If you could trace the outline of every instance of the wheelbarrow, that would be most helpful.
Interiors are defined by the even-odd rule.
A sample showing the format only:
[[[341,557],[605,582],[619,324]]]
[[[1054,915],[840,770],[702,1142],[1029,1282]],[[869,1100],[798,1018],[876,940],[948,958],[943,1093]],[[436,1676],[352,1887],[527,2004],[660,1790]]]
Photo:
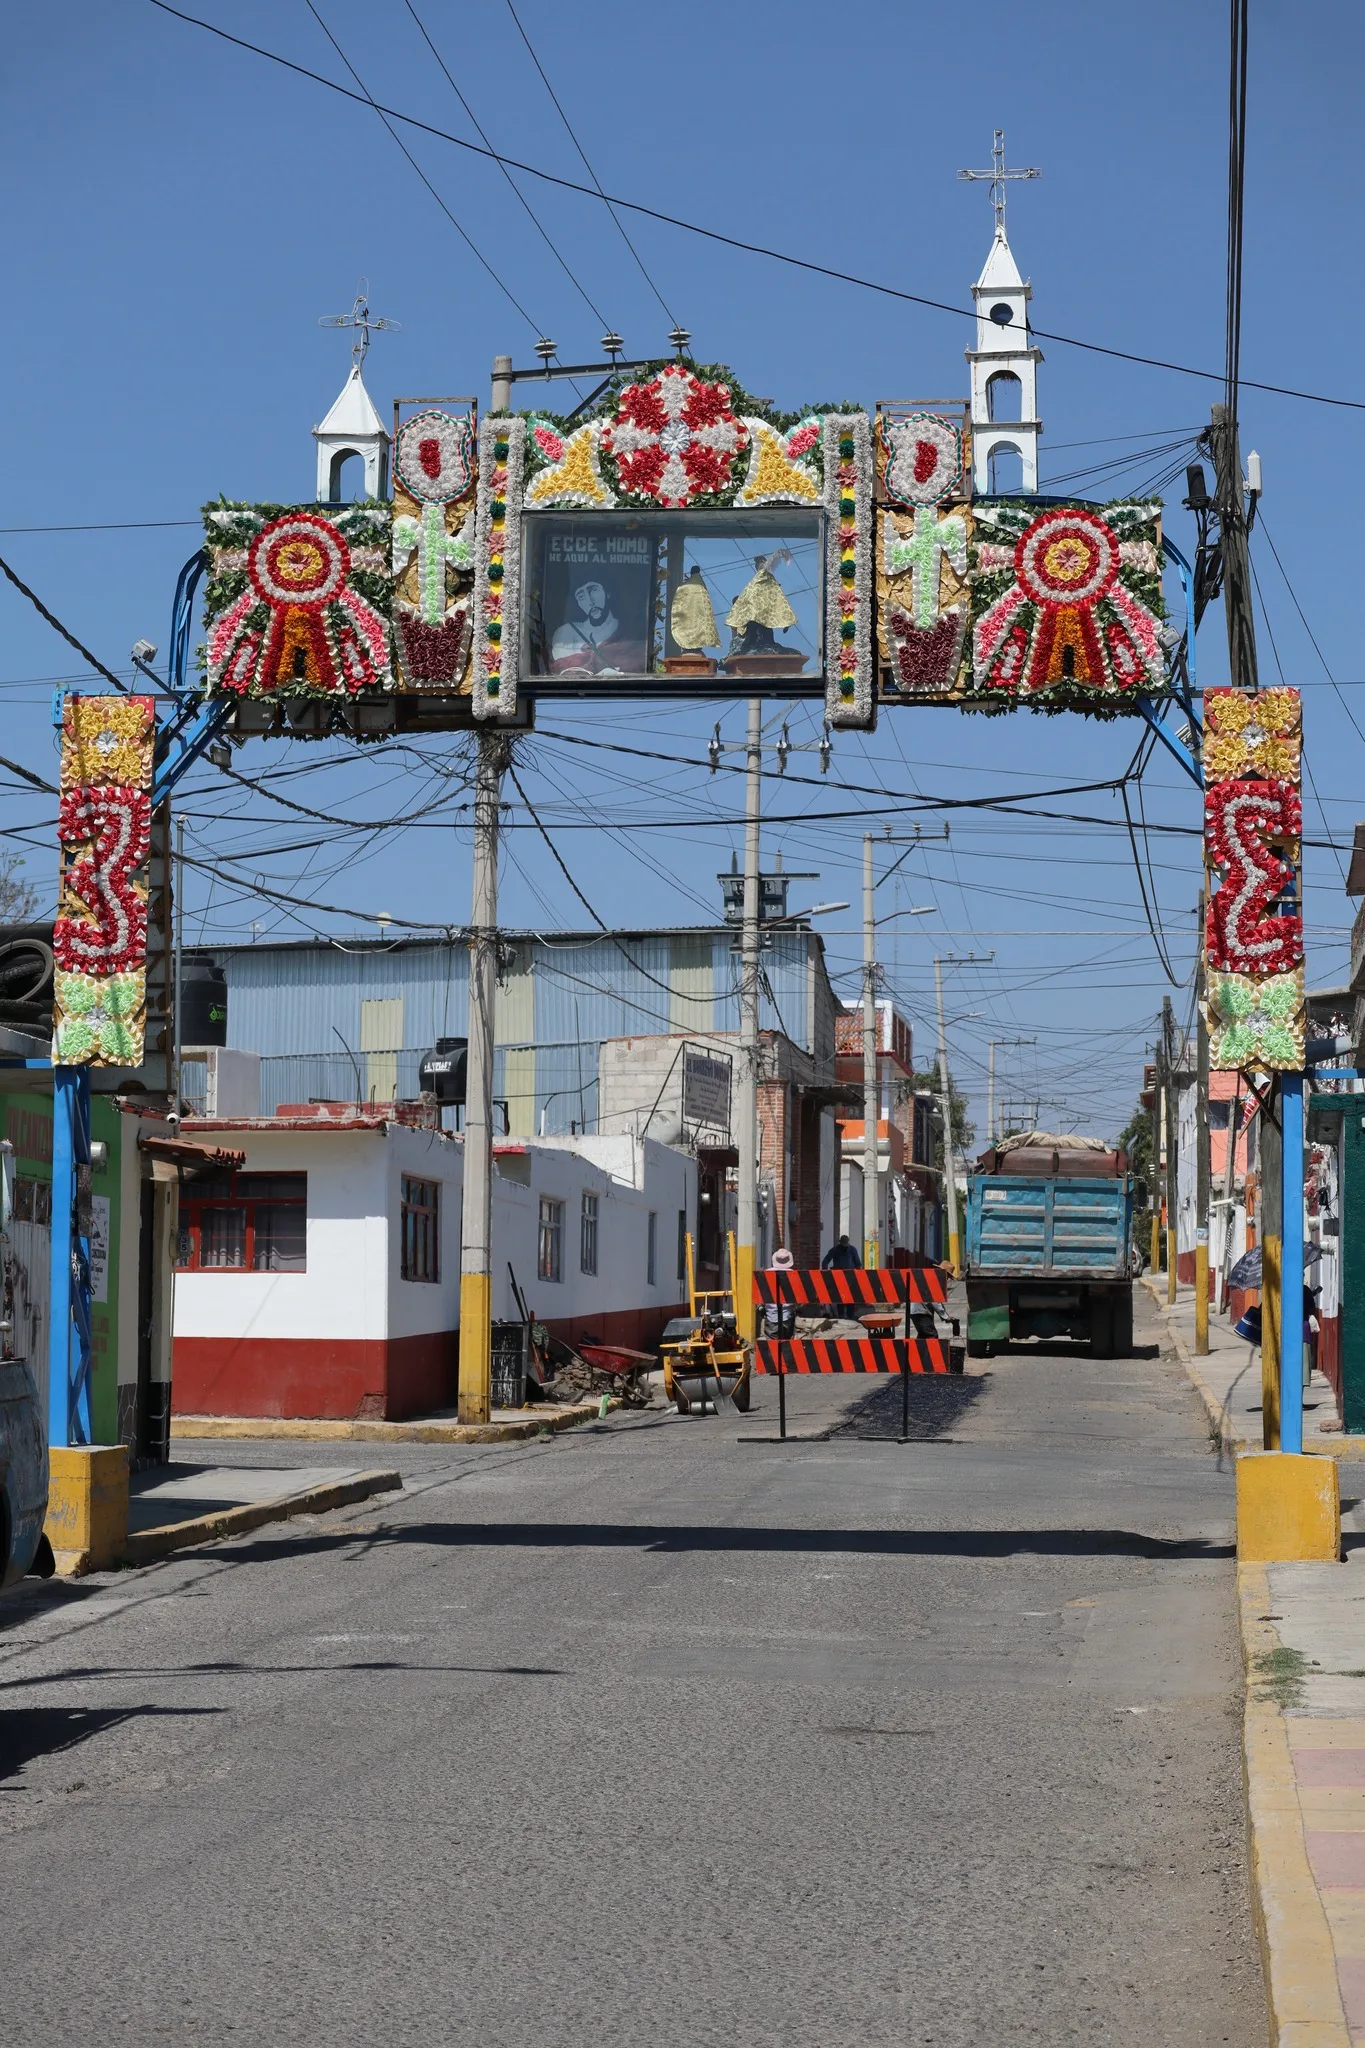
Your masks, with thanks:
[[[580,1338],[577,1345],[578,1352],[584,1361],[596,1371],[606,1375],[614,1383],[613,1388],[625,1405],[636,1406],[648,1405],[649,1393],[644,1381],[656,1362],[653,1355],[621,1345]]]

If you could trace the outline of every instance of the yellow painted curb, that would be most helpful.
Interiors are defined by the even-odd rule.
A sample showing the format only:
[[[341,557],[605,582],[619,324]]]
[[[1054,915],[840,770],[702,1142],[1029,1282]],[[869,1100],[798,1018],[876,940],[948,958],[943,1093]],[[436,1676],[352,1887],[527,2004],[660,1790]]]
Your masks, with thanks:
[[[378,1492],[401,1490],[401,1476],[395,1471],[377,1470],[322,1484],[260,1502],[253,1502],[129,1535],[120,1561],[130,1565],[147,1564],[172,1553],[207,1542],[236,1536],[269,1524],[307,1514],[320,1513],[364,1499]]]
[[[1307,1855],[1301,1811],[1284,1715],[1275,1703],[1254,1698],[1258,1658],[1281,1647],[1277,1631],[1266,1620],[1270,1598],[1266,1567],[1259,1563],[1239,1563],[1237,1570],[1239,1611],[1247,1686],[1244,1725],[1244,1769],[1253,1906],[1269,2007],[1271,2048],[1352,2048],[1341,1998],[1331,1931]]]
[[[205,1439],[278,1439],[304,1441],[356,1441],[398,1443],[492,1443],[525,1441],[546,1433],[556,1433],[599,1419],[599,1403],[569,1409],[554,1409],[513,1422],[474,1424],[440,1420],[403,1422],[368,1419],[351,1420],[241,1417],[180,1414],[171,1417],[172,1438]],[[615,1397],[609,1403],[609,1413],[621,1405]]]

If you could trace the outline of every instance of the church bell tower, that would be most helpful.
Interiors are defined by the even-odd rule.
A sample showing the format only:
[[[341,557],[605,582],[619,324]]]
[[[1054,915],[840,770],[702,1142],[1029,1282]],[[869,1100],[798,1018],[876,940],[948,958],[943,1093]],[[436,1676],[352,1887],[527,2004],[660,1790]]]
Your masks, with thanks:
[[[1039,176],[1037,169],[1009,170],[1005,167],[1004,133],[996,130],[992,170],[960,172],[962,178],[991,181],[996,228],[987,260],[973,290],[976,319],[976,346],[966,352],[971,376],[970,412],[973,442],[973,490],[980,495],[999,494],[996,455],[1011,450],[1019,457],[1020,479],[1003,487],[1030,496],[1038,493],[1038,442],[1043,428],[1037,409],[1037,368],[1043,353],[1032,344],[1027,318],[1032,289],[1022,278],[1009,245],[1005,225],[1005,181]]]

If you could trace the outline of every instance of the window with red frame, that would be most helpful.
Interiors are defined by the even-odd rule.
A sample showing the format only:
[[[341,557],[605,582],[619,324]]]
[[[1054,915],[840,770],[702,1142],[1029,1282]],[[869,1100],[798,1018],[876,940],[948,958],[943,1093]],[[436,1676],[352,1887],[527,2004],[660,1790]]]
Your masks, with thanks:
[[[209,1177],[188,1183],[181,1192],[177,1266],[180,1270],[233,1272],[302,1273],[306,1270],[306,1174],[246,1173]]]

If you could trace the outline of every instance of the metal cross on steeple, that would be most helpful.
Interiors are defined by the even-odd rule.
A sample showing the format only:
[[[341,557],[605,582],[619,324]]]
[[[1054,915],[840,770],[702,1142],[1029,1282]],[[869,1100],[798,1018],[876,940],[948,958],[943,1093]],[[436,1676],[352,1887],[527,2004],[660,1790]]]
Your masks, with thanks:
[[[318,324],[325,327],[357,329],[352,351],[352,360],[356,368],[361,368],[369,347],[371,333],[375,331],[401,331],[401,324],[386,318],[371,315],[368,304],[368,279],[363,277],[359,281],[356,297],[351,311],[345,314],[319,317]]]
[[[1006,180],[1034,180],[1042,175],[1038,167],[1006,169],[1004,130],[997,128],[994,132],[993,165],[990,170],[964,169],[958,172],[959,179],[971,181],[990,181],[991,198],[995,213],[997,239],[1005,239]]]

